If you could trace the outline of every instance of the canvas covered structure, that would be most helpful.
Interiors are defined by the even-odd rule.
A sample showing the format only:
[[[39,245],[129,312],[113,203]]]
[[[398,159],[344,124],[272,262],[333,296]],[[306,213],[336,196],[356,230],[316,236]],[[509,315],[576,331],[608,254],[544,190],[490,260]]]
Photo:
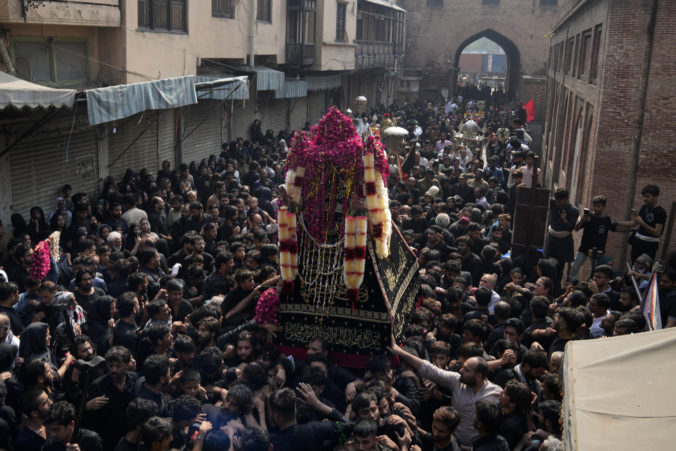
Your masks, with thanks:
[[[562,408],[563,430],[563,439],[566,450],[588,451],[603,450],[674,450],[674,432],[676,425],[676,405],[673,401],[675,392],[673,378],[676,373],[676,327],[651,332],[600,339],[568,342],[563,365],[563,386],[565,394]]]

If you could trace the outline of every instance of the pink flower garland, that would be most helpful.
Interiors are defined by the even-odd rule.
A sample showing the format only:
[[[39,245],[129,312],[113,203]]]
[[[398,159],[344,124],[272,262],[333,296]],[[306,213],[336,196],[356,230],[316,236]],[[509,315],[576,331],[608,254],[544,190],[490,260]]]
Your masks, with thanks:
[[[45,240],[38,243],[34,249],[34,253],[31,265],[30,274],[31,279],[43,280],[51,268],[50,251],[49,242]]]
[[[270,324],[279,325],[278,316],[280,304],[280,299],[275,288],[269,288],[263,292],[258,301],[256,307],[254,319],[260,324]]]
[[[319,241],[324,243],[326,231],[334,227],[334,215],[328,212],[334,211],[337,201],[342,202],[341,209],[343,216],[347,215],[352,196],[337,200],[338,187],[344,183],[346,193],[356,193],[363,198],[363,165],[362,156],[364,145],[354,126],[351,118],[343,114],[336,108],[331,108],[316,126],[312,127],[310,133],[299,132],[294,136],[285,169],[305,168],[301,198],[304,202],[302,209],[305,224],[309,234]],[[384,179],[390,174],[382,142],[370,136],[366,145],[369,152],[373,152],[375,156],[375,167],[382,174]],[[344,235],[344,223],[338,224],[340,236]]]

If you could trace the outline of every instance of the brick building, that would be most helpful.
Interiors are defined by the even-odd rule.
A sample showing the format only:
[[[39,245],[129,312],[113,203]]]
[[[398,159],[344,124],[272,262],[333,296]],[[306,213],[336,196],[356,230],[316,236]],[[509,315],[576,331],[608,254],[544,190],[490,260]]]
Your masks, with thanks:
[[[676,87],[673,78],[676,68],[673,55],[676,32],[672,24],[676,16],[676,2],[665,0],[582,0],[561,13],[560,20],[553,30],[549,54],[546,115],[542,165],[546,187],[565,187],[571,192],[571,201],[581,208],[590,206],[593,195],[605,194],[609,200],[606,211],[614,219],[622,220],[630,218],[630,209],[642,206],[641,188],[648,183],[660,185],[660,203],[670,217],[674,213],[672,205],[676,197],[676,159],[673,155],[673,146],[676,139],[676,127],[663,120],[676,114]],[[610,235],[607,251],[618,268],[622,265],[628,249],[626,232]],[[668,249],[673,250],[676,238],[671,232],[668,221],[664,231],[658,256],[662,255],[665,238],[670,239]]]
[[[407,35],[406,68],[418,70],[423,76],[422,84],[425,89],[421,96],[438,94],[447,88],[451,94],[458,78],[460,55],[465,48],[478,39],[485,37],[497,43],[506,53],[506,88],[512,97],[527,100],[531,98],[544,98],[544,93],[549,39],[546,37],[556,22],[557,13],[571,0],[403,0],[398,3],[407,11]],[[536,121],[544,120],[544,102],[536,103]]]

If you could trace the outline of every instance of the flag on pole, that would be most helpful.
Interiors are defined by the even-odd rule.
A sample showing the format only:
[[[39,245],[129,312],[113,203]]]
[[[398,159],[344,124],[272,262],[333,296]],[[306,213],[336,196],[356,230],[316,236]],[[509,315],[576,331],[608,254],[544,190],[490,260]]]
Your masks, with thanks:
[[[653,271],[647,291],[643,298],[641,305],[641,309],[647,321],[648,330],[658,330],[662,328],[661,319],[661,315],[659,303],[658,282],[658,273]]]
[[[534,99],[530,99],[524,106],[524,108],[526,111],[526,122],[529,122],[535,119],[534,103]]]

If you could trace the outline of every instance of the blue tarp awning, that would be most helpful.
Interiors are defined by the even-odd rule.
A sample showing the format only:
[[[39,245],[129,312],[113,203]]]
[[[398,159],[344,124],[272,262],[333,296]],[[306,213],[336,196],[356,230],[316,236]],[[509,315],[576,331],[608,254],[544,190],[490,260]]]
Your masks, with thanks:
[[[274,91],[283,89],[285,79],[284,72],[261,66],[254,66],[253,68],[249,67],[243,70],[256,73],[256,85],[257,91],[273,90]]]
[[[304,80],[286,79],[283,88],[275,91],[274,98],[278,99],[289,98],[294,98],[303,97],[307,96],[308,87],[306,81]]]
[[[159,80],[94,89],[86,91],[88,115],[90,126],[129,117],[142,111],[175,108],[198,103],[195,88],[195,76],[186,76]]]
[[[249,100],[249,95],[248,76],[233,76],[229,75],[217,76],[198,75],[196,78],[197,88],[200,92],[198,96],[200,100],[204,99],[217,100]],[[214,85],[213,87],[208,87],[209,84]],[[200,86],[205,83],[205,87]]]

